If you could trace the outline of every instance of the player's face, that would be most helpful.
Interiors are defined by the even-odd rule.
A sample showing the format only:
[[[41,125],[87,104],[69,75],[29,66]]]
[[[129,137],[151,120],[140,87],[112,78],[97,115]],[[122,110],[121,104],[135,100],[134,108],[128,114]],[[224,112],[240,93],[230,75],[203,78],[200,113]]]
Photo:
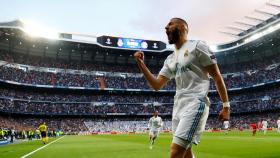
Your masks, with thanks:
[[[154,116],[158,116],[158,112],[156,112],[158,111],[154,112]]]
[[[186,29],[185,28],[184,24],[183,24],[179,21],[175,19],[171,19],[170,21],[165,28],[168,39],[169,44],[175,44],[180,38],[180,36],[185,36]]]

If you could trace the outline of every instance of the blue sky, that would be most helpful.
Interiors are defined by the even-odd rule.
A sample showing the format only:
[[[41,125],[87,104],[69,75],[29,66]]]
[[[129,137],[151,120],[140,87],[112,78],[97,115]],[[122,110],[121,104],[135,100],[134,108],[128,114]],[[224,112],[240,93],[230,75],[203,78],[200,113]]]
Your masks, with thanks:
[[[219,43],[229,40],[229,37],[218,33],[221,28],[239,18],[250,13],[256,8],[261,6],[268,0],[178,0],[78,0],[16,0],[0,0],[1,8],[0,21],[10,21],[16,19],[26,19],[48,27],[53,28],[62,32],[70,32],[95,35],[108,35],[159,40],[166,41],[164,27],[171,17],[180,17],[186,19],[190,26],[190,37],[202,39],[210,43]]]

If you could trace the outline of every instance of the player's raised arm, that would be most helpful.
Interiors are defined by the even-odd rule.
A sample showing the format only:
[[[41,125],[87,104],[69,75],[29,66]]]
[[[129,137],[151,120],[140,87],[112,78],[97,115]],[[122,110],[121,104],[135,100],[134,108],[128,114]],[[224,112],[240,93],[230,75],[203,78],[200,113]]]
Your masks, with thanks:
[[[169,80],[169,79],[164,76],[160,75],[159,75],[156,77],[152,74],[145,64],[144,61],[144,53],[140,51],[139,51],[134,54],[134,57],[137,63],[139,68],[144,75],[145,79],[147,80],[149,84],[153,89],[157,91],[161,89]]]
[[[229,120],[230,113],[230,109],[228,96],[226,87],[224,83],[224,81],[217,65],[218,64],[214,64],[210,65],[205,67],[205,68],[207,72],[211,75],[214,81],[218,92],[223,104],[223,108],[219,115],[219,119],[223,121],[225,120]]]

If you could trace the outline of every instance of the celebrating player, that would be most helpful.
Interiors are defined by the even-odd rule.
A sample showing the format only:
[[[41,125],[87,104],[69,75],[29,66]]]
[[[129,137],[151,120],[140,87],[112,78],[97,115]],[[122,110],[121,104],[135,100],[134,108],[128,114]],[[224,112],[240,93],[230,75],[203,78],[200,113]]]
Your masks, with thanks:
[[[228,134],[229,130],[229,121],[227,120],[223,122],[225,133]]]
[[[144,62],[144,53],[139,51],[134,54],[134,56],[140,70],[141,70],[149,84],[153,89],[158,90],[162,88],[170,79],[175,78],[176,82],[176,94],[174,98],[174,103],[172,120],[173,140],[171,146],[170,158],[193,158],[194,156],[192,152],[192,144],[198,144],[201,135],[205,127],[209,112],[209,108],[210,102],[207,96],[210,84],[209,74],[211,75],[215,82],[218,92],[223,103],[223,108],[219,116],[220,120],[224,121],[229,119],[230,111],[230,105],[225,84],[218,68],[215,55],[210,52],[208,46],[203,42],[195,40],[188,40],[187,35],[189,30],[187,22],[180,18],[172,18],[165,28],[169,43],[175,45],[175,51],[167,57],[162,68],[157,77],[155,77],[146,66]]]
[[[44,121],[44,123],[40,125],[38,129],[41,133],[42,141],[44,144],[48,143],[47,132],[47,127],[45,123]]]
[[[149,132],[150,148],[151,149],[152,149],[155,141],[159,134],[160,127],[164,126],[163,125],[163,123],[161,117],[158,116],[158,111],[155,111],[153,115],[154,116],[150,118],[148,125],[148,129],[150,130]]]
[[[277,121],[277,124],[278,128],[277,129],[278,133],[280,133],[280,115]]]
[[[265,136],[267,132],[268,122],[265,120],[263,120],[262,123],[262,129]]]

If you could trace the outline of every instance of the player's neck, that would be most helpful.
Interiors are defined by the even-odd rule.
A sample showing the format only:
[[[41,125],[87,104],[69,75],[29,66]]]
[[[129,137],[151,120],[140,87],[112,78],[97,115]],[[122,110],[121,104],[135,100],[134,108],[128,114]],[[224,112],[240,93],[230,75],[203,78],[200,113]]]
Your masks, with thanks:
[[[179,50],[187,40],[187,38],[183,38],[179,40],[175,43],[175,46],[178,51]]]

